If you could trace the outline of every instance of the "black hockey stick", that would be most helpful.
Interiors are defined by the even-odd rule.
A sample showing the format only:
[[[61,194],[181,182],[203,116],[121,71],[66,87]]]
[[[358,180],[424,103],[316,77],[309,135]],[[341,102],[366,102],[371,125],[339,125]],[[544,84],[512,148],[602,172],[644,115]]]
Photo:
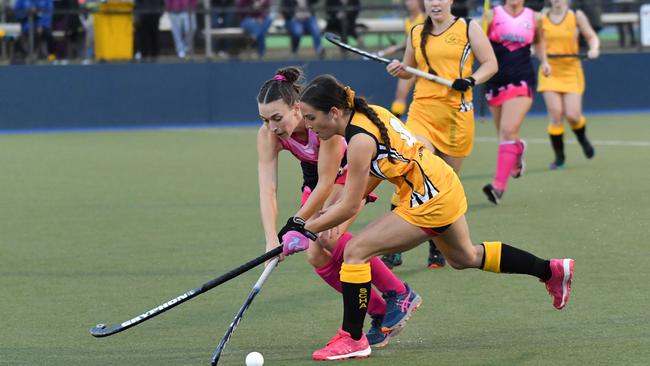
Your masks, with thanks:
[[[262,286],[266,281],[277,264],[278,259],[274,259],[269,264],[261,275],[239,310],[213,353],[211,361],[211,365],[214,366],[218,364],[221,354],[236,328],[242,320],[244,312],[248,309],[252,302],[260,291]]]
[[[588,57],[586,53],[580,53],[576,54],[548,54],[547,57],[550,58],[572,58],[587,59]]]
[[[95,337],[106,337],[120,332],[139,324],[156,316],[178,305],[212,289],[217,286],[232,279],[269,260],[281,254],[283,246],[279,246],[258,257],[212,280],[205,283],[199,287],[195,288],[180,295],[154,308],[131,319],[116,325],[110,326],[103,324],[98,324],[89,331]]]
[[[332,33],[325,33],[325,38],[330,42],[342,48],[375,61],[381,62],[385,64],[390,64],[391,60],[380,56],[354,47],[341,41],[340,37]],[[432,74],[420,70],[406,65],[405,71],[412,74],[435,82],[446,86],[451,87],[452,81],[447,80]]]

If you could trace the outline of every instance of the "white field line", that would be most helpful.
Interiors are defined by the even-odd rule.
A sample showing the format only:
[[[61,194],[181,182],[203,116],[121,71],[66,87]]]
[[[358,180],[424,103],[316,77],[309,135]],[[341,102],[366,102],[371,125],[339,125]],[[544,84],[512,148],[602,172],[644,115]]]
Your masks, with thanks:
[[[590,140],[593,145],[600,145],[628,147],[650,147],[650,141],[642,141],[620,140]],[[478,142],[483,142],[496,143],[498,142],[497,138],[491,137],[478,137],[474,140]],[[524,139],[527,143],[540,144],[550,144],[548,139]],[[577,141],[574,139],[569,139],[564,142],[570,144],[577,144]]]

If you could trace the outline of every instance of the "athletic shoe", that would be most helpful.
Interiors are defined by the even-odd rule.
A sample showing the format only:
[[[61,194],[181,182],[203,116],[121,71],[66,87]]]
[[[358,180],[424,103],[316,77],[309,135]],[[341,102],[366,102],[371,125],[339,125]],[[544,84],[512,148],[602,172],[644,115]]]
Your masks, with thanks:
[[[441,268],[445,266],[446,262],[444,257],[440,251],[434,246],[430,244],[428,260],[427,259],[427,264],[428,268]]]
[[[500,191],[493,187],[492,184],[488,184],[483,187],[483,191],[486,195],[489,201],[496,205],[498,205],[503,195],[503,191]]]
[[[574,260],[570,259],[551,259],[550,262],[551,276],[545,283],[546,289],[553,299],[553,304],[556,309],[560,310],[565,306],[568,301],[569,294],[571,289],[571,284],[574,268]]]
[[[555,170],[562,169],[564,168],[564,161],[560,161],[556,159],[556,160],[552,162],[549,166],[550,171],[551,170]]]
[[[512,169],[511,173],[511,177],[517,179],[515,178],[519,178],[524,175],[525,169],[525,163],[524,154],[526,150],[527,146],[525,140],[519,140],[519,142],[522,146],[522,150],[517,163],[517,166]]]
[[[391,254],[387,254],[382,256],[381,259],[388,268],[391,269],[394,267],[399,266],[402,264],[402,260],[401,253],[393,253]]]
[[[386,302],[386,311],[382,325],[382,331],[389,332],[404,327],[406,323],[410,318],[413,312],[421,305],[422,301],[421,297],[418,294],[411,290],[409,286],[405,283],[406,291],[402,294],[398,294],[394,291],[389,291],[383,294],[383,296]]]
[[[323,360],[327,361],[340,360],[351,358],[367,358],[372,352],[365,334],[362,334],[360,341],[352,339],[349,333],[339,328],[337,335],[333,336],[324,348],[315,351],[312,355],[314,360]]]
[[[390,332],[386,333],[382,331],[382,323],[385,315],[370,315],[371,319],[371,326],[369,330],[366,335],[368,342],[371,347],[380,348],[385,347],[389,342],[392,337],[397,335],[401,331],[401,327]]]
[[[593,147],[589,141],[585,137],[584,143],[580,143],[580,144],[582,148],[583,152],[587,159],[591,159],[594,157],[595,153],[595,151]]]

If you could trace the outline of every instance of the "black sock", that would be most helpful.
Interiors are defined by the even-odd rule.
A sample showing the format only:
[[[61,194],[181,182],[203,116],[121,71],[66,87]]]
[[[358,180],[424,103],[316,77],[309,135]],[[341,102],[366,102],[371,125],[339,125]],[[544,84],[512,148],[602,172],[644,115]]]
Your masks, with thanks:
[[[342,282],[342,289],[344,305],[344,314],[342,328],[345,331],[350,333],[352,339],[357,340],[361,339],[364,320],[368,307],[371,284],[370,282],[357,284]]]
[[[428,241],[429,245],[431,254],[432,253],[440,252],[439,251],[435,243],[433,240],[430,240]]]
[[[543,281],[547,281],[551,276],[550,261],[541,259],[523,250],[510,246],[506,244],[502,244],[501,249],[501,259],[500,268],[502,273],[510,273],[527,274],[537,277]]]
[[[593,158],[594,154],[594,149],[593,147],[586,136],[586,125],[583,125],[581,128],[573,130],[576,136],[576,137],[580,144],[586,157],[589,159]]]
[[[573,131],[577,139],[581,145],[584,145],[586,141],[587,143],[586,132],[586,125],[583,125],[583,126],[577,129],[573,129]]]
[[[563,135],[564,134],[559,134],[561,135],[549,135],[551,142],[552,147],[555,154],[556,163],[562,164],[565,160],[564,150]]]

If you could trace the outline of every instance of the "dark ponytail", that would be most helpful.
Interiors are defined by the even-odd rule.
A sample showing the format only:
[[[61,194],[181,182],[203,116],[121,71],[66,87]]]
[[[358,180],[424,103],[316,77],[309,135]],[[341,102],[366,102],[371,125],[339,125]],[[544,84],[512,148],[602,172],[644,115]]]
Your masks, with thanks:
[[[433,29],[433,23],[430,17],[427,16],[422,28],[420,36],[420,43],[419,47],[428,68],[428,72],[434,75],[438,75],[437,74],[430,65],[430,62],[426,50],[426,43],[429,35]]]
[[[304,79],[302,68],[291,66],[276,71],[276,75],[272,78],[266,81],[261,87],[257,97],[257,102],[261,104],[265,104],[273,102],[277,100],[282,99],[286,104],[291,105],[295,104],[298,100],[299,95],[302,89],[302,83]]]
[[[377,114],[368,104],[365,98],[358,96],[353,96],[353,107],[348,101],[349,96],[354,92],[344,86],[332,75],[322,75],[309,82],[300,95],[300,101],[307,103],[315,109],[329,114],[330,108],[335,107],[350,112],[354,110],[365,115],[369,119],[378,127],[382,140],[390,153],[391,147],[390,138],[385,124],[379,118]],[[389,152],[388,157],[389,161],[394,162],[394,159]]]

